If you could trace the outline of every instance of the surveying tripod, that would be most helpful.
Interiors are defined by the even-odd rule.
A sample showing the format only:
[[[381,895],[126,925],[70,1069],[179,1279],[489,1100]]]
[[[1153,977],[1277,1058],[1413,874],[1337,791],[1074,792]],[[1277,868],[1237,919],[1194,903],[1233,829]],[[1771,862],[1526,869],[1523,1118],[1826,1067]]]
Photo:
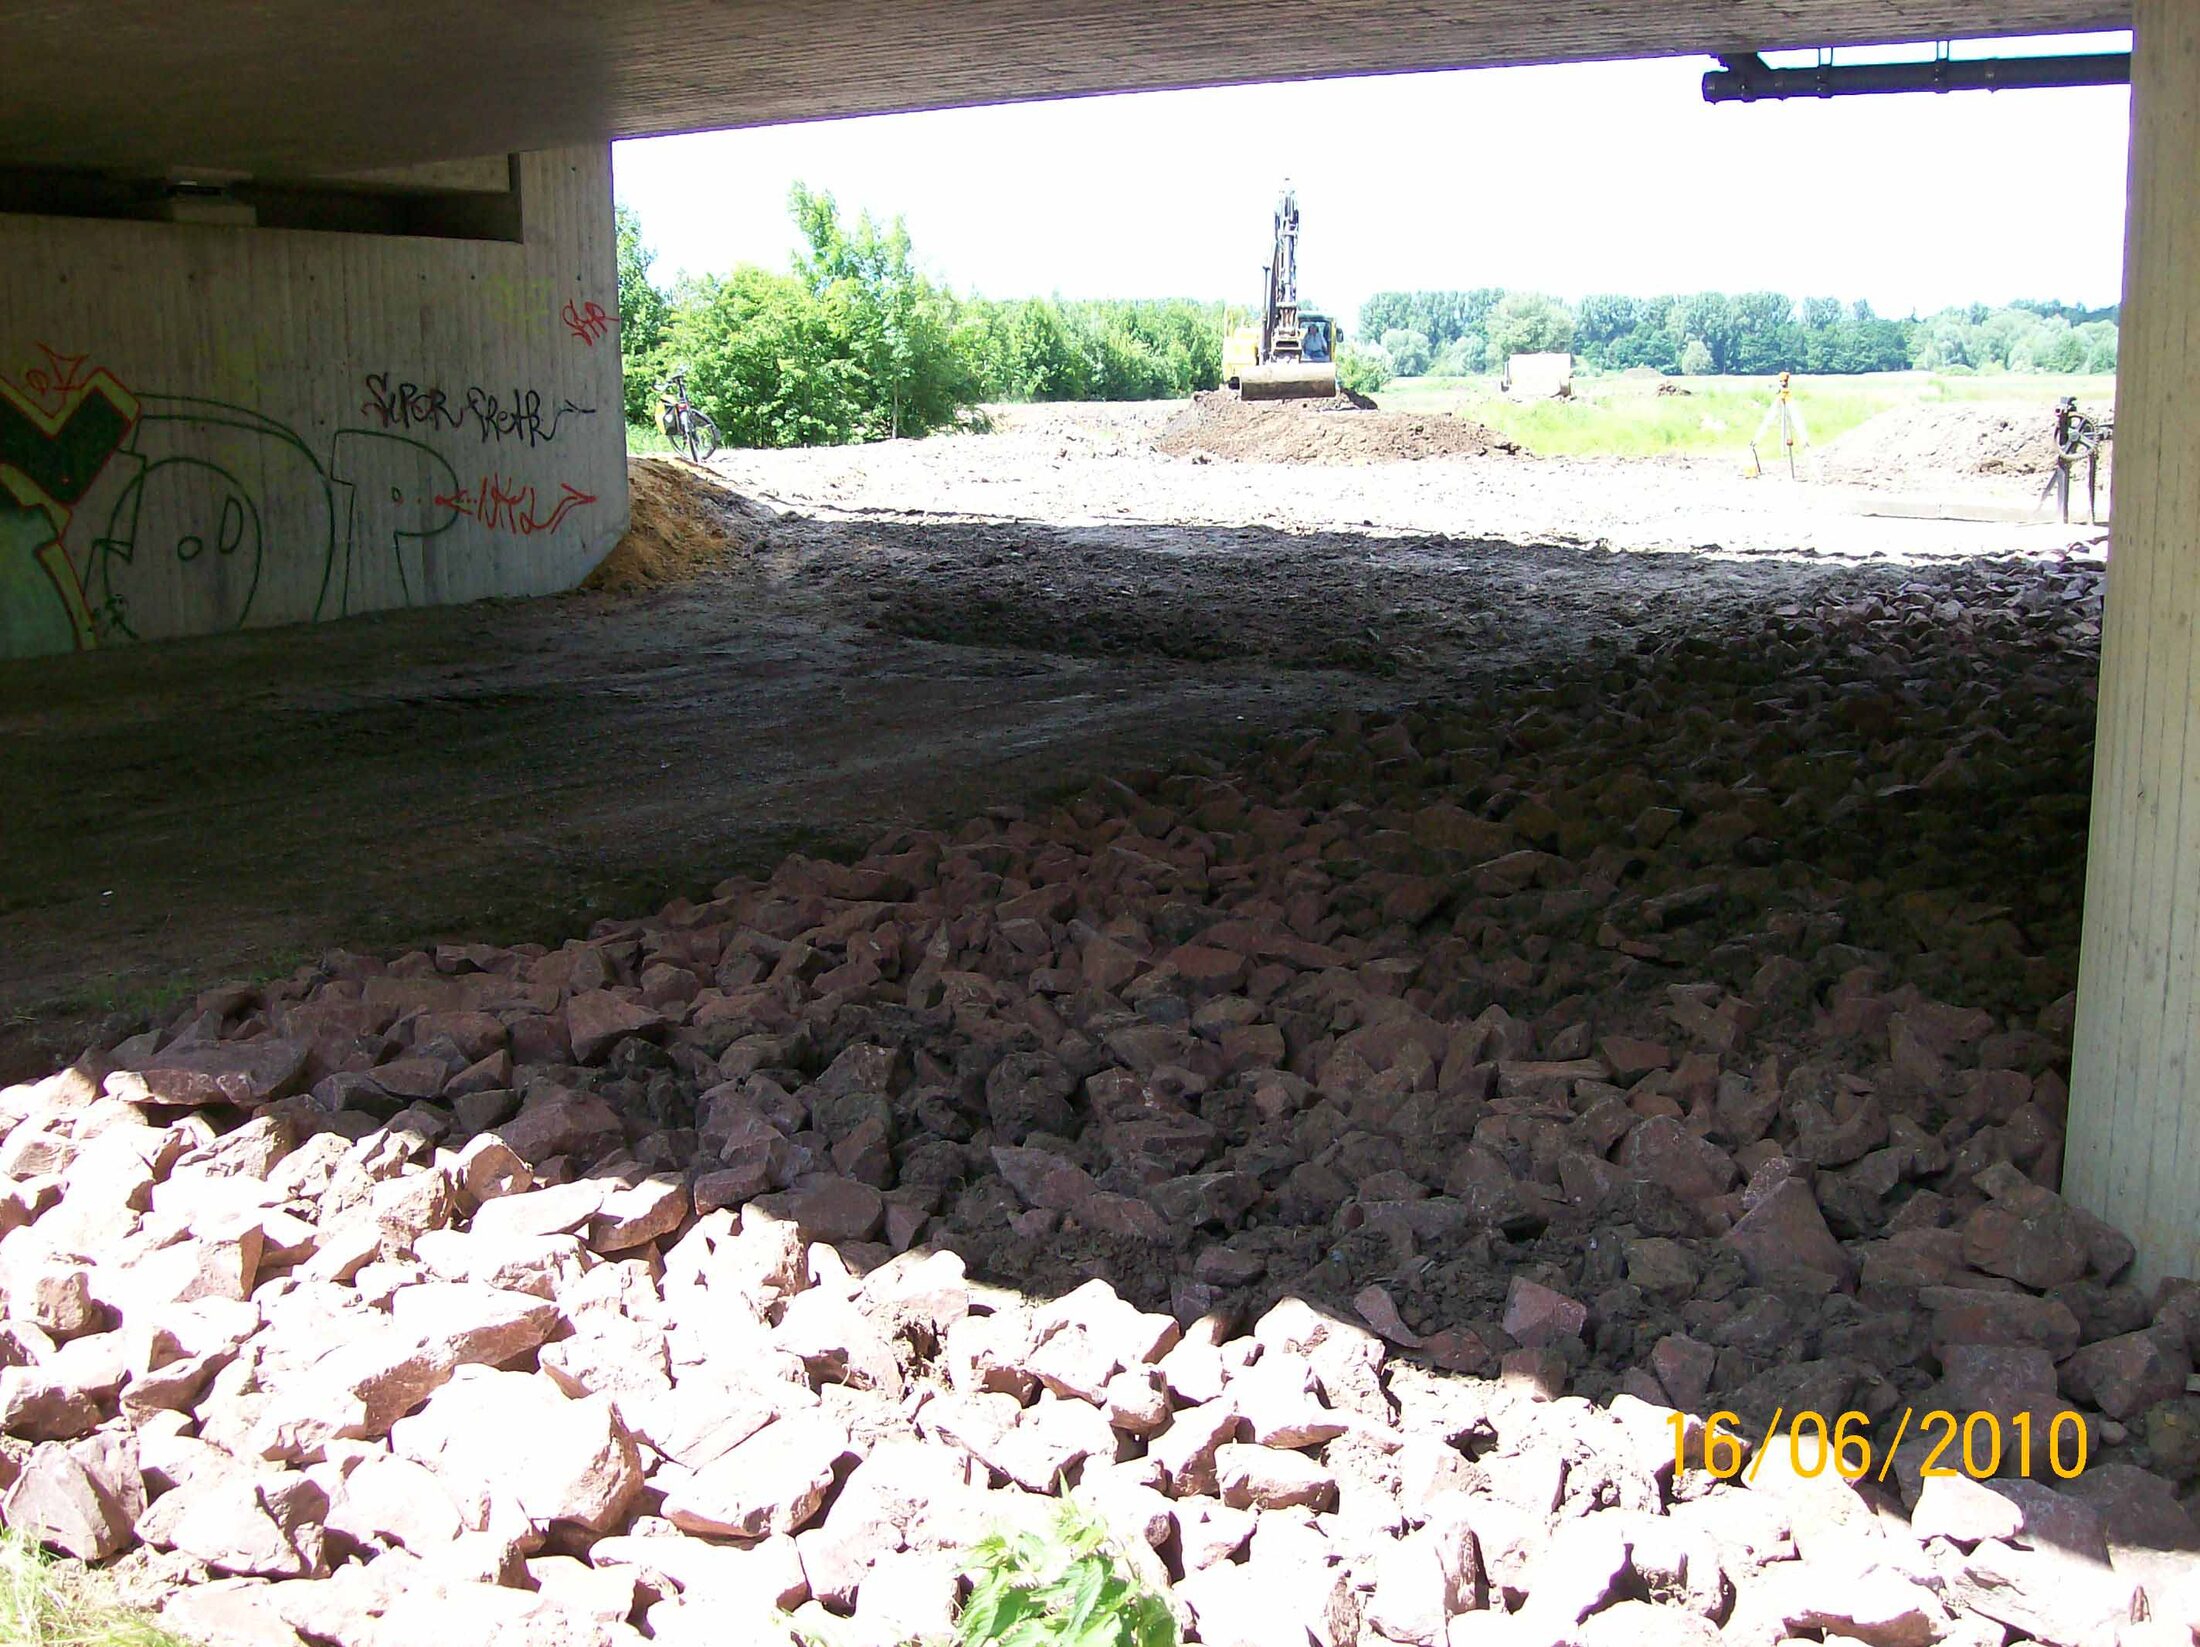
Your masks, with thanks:
[[[1759,447],[1776,427],[1784,450],[1791,479],[1797,478],[1796,454],[1798,445],[1808,445],[1810,439],[1800,406],[1795,403],[1791,386],[1791,373],[1782,371],[1774,397],[1750,442],[1752,465],[1748,478],[1760,478],[1764,473]]]
[[[2060,521],[2067,525],[2071,519],[2070,498],[2073,466],[2081,459],[2085,463],[2089,524],[2098,524],[2097,509],[2100,447],[2113,436],[2113,425],[2079,412],[2075,396],[2064,396],[2056,404],[2053,428],[2056,458],[2039,501],[2042,506],[2052,498],[2058,503]]]

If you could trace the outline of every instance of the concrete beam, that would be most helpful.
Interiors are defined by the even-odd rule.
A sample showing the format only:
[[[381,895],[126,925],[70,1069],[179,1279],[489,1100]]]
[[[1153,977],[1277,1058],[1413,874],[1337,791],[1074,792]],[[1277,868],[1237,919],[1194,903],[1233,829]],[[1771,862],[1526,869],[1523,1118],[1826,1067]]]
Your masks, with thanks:
[[[2200,9],[2187,0],[2139,0],[2134,78],[2130,202],[2118,404],[2116,516],[2109,572],[2065,1187],[2073,1198],[2134,1236],[2143,1278],[2200,1273],[2200,671],[2195,668],[2196,618],[2200,618],[2200,257]]]
[[[1432,0],[1408,6],[1353,0],[842,0],[833,4],[738,0],[178,0],[156,6],[118,6],[111,0],[34,0],[0,6],[0,165],[235,169],[269,177],[380,166],[690,130],[1120,91],[1427,69],[2002,35],[2124,26],[2131,0]]]

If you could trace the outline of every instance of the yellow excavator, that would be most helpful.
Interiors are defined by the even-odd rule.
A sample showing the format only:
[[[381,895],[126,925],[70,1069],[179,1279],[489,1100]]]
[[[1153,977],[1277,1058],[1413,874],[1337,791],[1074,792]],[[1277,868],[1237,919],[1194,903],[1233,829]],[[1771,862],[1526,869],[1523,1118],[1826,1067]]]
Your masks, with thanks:
[[[1272,257],[1266,271],[1266,288],[1260,326],[1243,326],[1226,333],[1223,354],[1223,381],[1247,401],[1334,397],[1338,391],[1336,357],[1343,331],[1331,317],[1299,308],[1297,254],[1300,209],[1288,180],[1275,211]]]

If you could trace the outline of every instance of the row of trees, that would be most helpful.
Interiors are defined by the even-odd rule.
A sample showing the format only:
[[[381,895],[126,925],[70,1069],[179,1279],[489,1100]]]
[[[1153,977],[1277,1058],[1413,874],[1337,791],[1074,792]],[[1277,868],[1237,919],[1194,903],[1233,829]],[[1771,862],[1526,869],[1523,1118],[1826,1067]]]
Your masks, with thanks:
[[[1360,335],[1382,351],[1378,366],[1398,375],[1470,375],[1496,369],[1513,353],[1569,350],[1592,369],[1648,368],[1689,374],[1798,372],[1844,374],[1908,369],[2067,372],[2112,371],[2117,359],[2117,310],[2022,301],[1997,309],[1981,304],[1903,320],[1879,317],[1868,303],[1809,297],[1799,304],[1780,292],[1702,293],[1642,298],[1600,293],[1571,306],[1543,293],[1484,289],[1379,293],[1362,307]]]
[[[986,399],[1011,401],[1176,399],[1220,384],[1224,305],[1183,300],[1078,302],[1041,298],[1006,301],[971,300],[963,306],[970,348]]]
[[[818,444],[920,435],[949,425],[982,401],[1174,398],[1219,385],[1226,312],[1219,302],[1067,302],[1052,298],[1000,301],[961,297],[918,270],[903,222],[845,221],[832,197],[796,184],[788,205],[804,246],[783,272],[746,264],[727,274],[685,278],[669,291],[656,285],[638,219],[623,206],[618,217],[619,315],[629,420],[650,419],[656,386],[677,366],[687,370],[691,394],[735,445]],[[1855,373],[1909,368],[2065,372],[2113,370],[2117,351],[2117,312],[2037,302],[1952,309],[1925,319],[1885,320],[1864,304],[1760,292],[1637,298],[1596,294],[1572,306],[1543,293],[1483,289],[1381,293],[1367,303],[1341,362],[1348,386],[1372,391],[1393,376],[1472,375],[1498,369],[1512,353],[1570,350],[1591,369],[1651,368],[1679,373]]]
[[[1220,383],[1223,314],[1219,303],[963,299],[918,271],[903,221],[881,224],[865,213],[849,225],[831,196],[795,185],[789,207],[805,246],[785,273],[745,264],[728,274],[683,279],[668,293],[650,279],[653,255],[630,208],[619,207],[617,222],[620,330],[628,421],[649,420],[657,387],[674,368],[686,370],[690,394],[734,445],[775,446],[839,443],[927,433],[953,424],[968,407],[990,400],[1177,398]]]

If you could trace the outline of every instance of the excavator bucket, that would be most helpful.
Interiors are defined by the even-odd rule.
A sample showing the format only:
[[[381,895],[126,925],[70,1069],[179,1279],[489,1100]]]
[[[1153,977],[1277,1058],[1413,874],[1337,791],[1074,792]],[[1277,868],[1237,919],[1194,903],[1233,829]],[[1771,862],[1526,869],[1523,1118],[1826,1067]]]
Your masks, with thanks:
[[[1261,401],[1319,398],[1332,398],[1339,392],[1336,368],[1332,362],[1280,361],[1244,368],[1239,375],[1239,392],[1244,401]]]

